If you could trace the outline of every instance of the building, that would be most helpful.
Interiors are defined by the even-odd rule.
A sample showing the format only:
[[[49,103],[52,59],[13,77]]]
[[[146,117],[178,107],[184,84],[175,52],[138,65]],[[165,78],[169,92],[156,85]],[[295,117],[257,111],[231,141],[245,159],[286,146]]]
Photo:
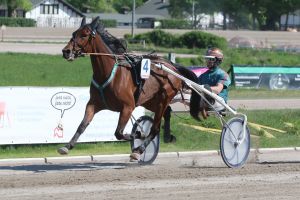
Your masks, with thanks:
[[[33,5],[31,10],[27,12],[26,11],[25,17],[27,18],[34,19],[37,23],[37,27],[79,27],[82,19],[85,15],[77,9],[65,1],[63,0],[31,0],[32,4]]]
[[[86,21],[90,21],[92,17],[100,16],[101,19],[108,19],[117,20],[117,27],[131,27],[132,23],[132,11],[125,14],[113,13],[89,13],[85,14],[75,8],[64,0],[31,0],[32,4],[32,9],[25,13],[24,10],[17,9],[17,17],[23,17],[33,19],[37,22],[37,27],[77,27],[81,24],[82,17],[86,16],[89,19]],[[171,18],[168,11],[169,0],[147,0],[142,6],[135,8],[135,15],[134,24],[142,23],[146,26],[149,19],[153,20],[166,19]],[[7,9],[0,5],[0,16],[7,16]],[[152,23],[148,23],[150,27],[142,27],[144,28],[152,28]]]
[[[149,0],[139,7],[136,8],[135,11],[134,25],[138,25],[138,27],[143,28],[153,28],[153,24],[155,20],[164,19],[169,19],[171,18],[168,11],[169,4],[169,0]],[[132,12],[126,12],[125,14],[113,13],[89,13],[85,15],[89,18],[91,18],[96,16],[100,16],[100,19],[109,19],[116,20],[118,28],[119,27],[131,27],[132,23]],[[143,23],[142,27],[141,23]]]

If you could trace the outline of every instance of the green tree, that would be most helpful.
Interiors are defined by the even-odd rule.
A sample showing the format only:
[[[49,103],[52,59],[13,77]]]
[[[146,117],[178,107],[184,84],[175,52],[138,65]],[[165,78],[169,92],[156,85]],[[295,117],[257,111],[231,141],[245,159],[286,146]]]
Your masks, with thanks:
[[[216,8],[214,9],[218,12],[221,12],[223,15],[223,30],[226,30],[228,25],[227,23],[231,18],[233,24],[235,23],[235,20],[238,20],[238,12],[240,11],[241,7],[241,1],[243,0],[214,0]],[[233,25],[232,25],[232,27],[236,27]]]
[[[191,19],[193,28],[196,28],[203,17],[204,16],[200,14],[212,14],[214,11],[214,1],[194,0],[170,0],[169,13],[173,18],[184,19],[182,18],[187,19],[185,18]]]
[[[28,0],[0,0],[0,5],[6,5],[7,7],[8,13],[8,17],[14,17],[18,16],[16,14],[16,9],[18,8],[22,9],[26,11],[30,10],[32,7],[32,3]]]
[[[95,12],[103,12],[101,13],[108,12],[116,12],[112,5],[113,5],[113,2],[109,0],[88,0],[84,1],[80,0],[67,0],[67,2],[74,6],[76,8],[83,12],[88,12],[86,11]]]
[[[74,6],[76,8],[83,12],[87,12],[88,10],[91,12],[97,13],[97,12],[101,13],[105,13],[116,12],[123,13],[124,9],[128,10],[132,10],[132,8],[133,0],[88,0],[84,1],[80,0],[67,0],[67,2]],[[136,7],[140,6],[146,1],[144,0],[135,0],[136,2]]]
[[[116,12],[123,13],[124,11],[125,10],[130,10],[130,11],[132,10],[133,0],[114,0],[113,3],[113,7],[118,11]],[[136,7],[138,7],[142,5],[145,1],[146,0],[135,0]]]
[[[259,0],[247,0],[243,1],[243,3],[247,8],[250,13],[251,13],[253,22],[253,28],[255,29],[256,27],[255,22],[257,21],[260,30],[276,30],[280,28],[280,19],[282,15],[286,14],[287,16],[297,10],[300,9],[300,1],[298,0],[276,0],[278,1],[266,0],[263,1]],[[286,24],[285,28],[287,28],[287,23],[288,17],[285,22]]]
[[[264,14],[266,11],[265,7],[263,5],[261,0],[244,0],[242,3],[247,9],[250,14],[251,14],[252,24],[252,29],[255,30],[263,25],[265,20]],[[258,27],[257,25],[258,23]]]

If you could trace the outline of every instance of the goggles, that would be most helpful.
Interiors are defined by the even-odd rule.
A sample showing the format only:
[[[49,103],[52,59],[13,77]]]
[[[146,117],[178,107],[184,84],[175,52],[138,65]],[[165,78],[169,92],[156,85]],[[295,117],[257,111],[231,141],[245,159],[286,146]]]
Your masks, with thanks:
[[[205,60],[208,61],[215,62],[216,61],[216,57],[214,56],[204,56]]]

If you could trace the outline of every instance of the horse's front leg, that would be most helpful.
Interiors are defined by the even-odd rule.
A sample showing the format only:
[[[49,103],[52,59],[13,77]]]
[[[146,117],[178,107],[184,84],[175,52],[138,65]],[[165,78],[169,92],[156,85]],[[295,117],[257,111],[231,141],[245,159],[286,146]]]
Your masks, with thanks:
[[[92,120],[94,116],[97,112],[101,110],[100,107],[92,103],[91,100],[87,104],[84,117],[78,128],[76,132],[68,144],[65,145],[65,146],[58,149],[58,153],[62,154],[63,155],[68,154],[69,150],[71,150],[75,145],[80,136],[85,130],[86,128]]]
[[[131,140],[130,134],[124,134],[124,130],[126,125],[129,120],[134,109],[134,107],[130,106],[125,106],[120,113],[119,118],[118,124],[115,133],[115,135],[118,140]]]

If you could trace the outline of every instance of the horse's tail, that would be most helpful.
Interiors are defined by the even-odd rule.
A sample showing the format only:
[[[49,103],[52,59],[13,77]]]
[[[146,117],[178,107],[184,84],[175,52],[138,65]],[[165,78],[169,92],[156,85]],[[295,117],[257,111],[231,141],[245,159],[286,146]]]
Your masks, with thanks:
[[[193,90],[192,91],[192,92],[190,100],[190,115],[195,119],[199,121],[200,121],[199,115],[200,109],[199,111],[200,103],[200,97],[198,93]],[[198,82],[198,78],[197,78],[196,74],[187,68],[176,64],[175,66],[179,73],[188,79],[192,81],[197,83]]]

